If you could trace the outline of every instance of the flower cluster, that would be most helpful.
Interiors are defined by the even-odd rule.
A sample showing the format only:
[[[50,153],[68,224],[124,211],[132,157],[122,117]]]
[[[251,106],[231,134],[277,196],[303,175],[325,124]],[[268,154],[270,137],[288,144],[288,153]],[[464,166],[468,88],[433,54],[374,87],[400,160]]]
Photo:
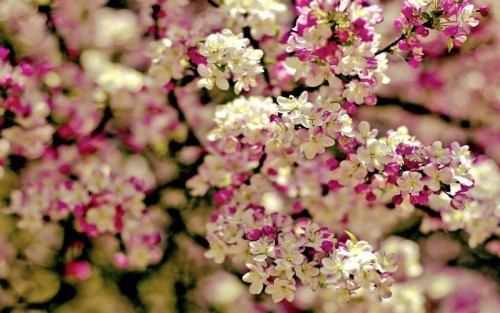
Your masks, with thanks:
[[[63,147],[53,151],[46,152],[41,162],[30,167],[21,188],[12,192],[10,205],[6,211],[19,217],[18,226],[34,233],[40,230],[48,220],[52,222],[68,221],[74,224],[76,230],[92,238],[105,235],[119,235],[124,245],[124,253],[118,253],[115,259],[117,266],[141,269],[161,259],[162,252],[160,248],[163,235],[159,225],[154,220],[154,215],[146,209],[144,202],[145,195],[144,182],[134,177],[124,177],[112,171],[110,165],[99,162],[99,157],[95,154],[96,146],[105,142],[94,140],[79,148],[87,156],[79,160],[79,152],[75,148]],[[38,175],[44,177],[43,181],[38,180]],[[58,170],[52,171],[54,165]]]
[[[209,311],[421,313],[431,306],[436,312],[492,312],[499,301],[485,301],[495,288],[451,268],[466,266],[490,275],[495,273],[494,256],[500,255],[498,165],[479,155],[498,156],[498,96],[497,88],[498,24],[494,16],[485,20],[486,27],[477,27],[481,15],[486,17],[489,9],[473,0],[405,0],[402,14],[395,19],[397,39],[383,20],[401,12],[401,1],[339,0],[267,0],[29,1],[3,0],[0,11],[0,74],[0,306],[4,311],[23,312],[29,309],[64,312]],[[431,126],[417,127],[417,119],[391,113],[391,104],[426,121],[434,119],[453,126],[442,133]],[[399,53],[412,65],[388,63],[387,54]],[[450,48],[458,47],[472,34],[459,53],[445,54],[444,33]],[[429,64],[416,71],[425,49]],[[462,279],[471,286],[450,285],[453,279]],[[483,0],[495,11],[499,1]]]
[[[223,12],[225,16],[229,19],[228,24],[232,25],[235,24],[239,28],[249,27],[251,36],[256,40],[260,40],[266,37],[275,37],[279,31],[280,25],[283,21],[287,21],[290,17],[289,17],[287,5],[282,2],[284,1],[274,0],[237,1],[231,0],[229,1],[222,1],[219,10]]]
[[[380,6],[370,5],[367,1],[300,1],[296,3],[296,10],[300,13],[295,26],[287,41],[287,52],[294,54],[284,61],[296,80],[303,79],[307,86],[318,86],[327,81],[330,86],[343,87],[340,78],[346,83],[343,95],[349,101],[357,104],[368,103],[373,104],[373,87],[378,83],[387,83],[388,81],[384,74],[386,59],[384,54],[376,55],[380,38],[374,31],[374,26],[382,21]]]
[[[0,143],[0,163],[4,165],[6,155],[12,154],[32,159],[40,157],[51,141],[55,130],[46,119],[50,112],[49,105],[44,95],[38,90],[40,86],[36,77],[38,75],[43,76],[49,69],[45,67],[36,68],[28,62],[22,63],[14,67],[10,64],[7,58],[10,52],[7,48],[0,47],[0,113],[2,117],[0,121],[1,136]]]
[[[157,84],[164,85],[168,84],[172,79],[181,79],[185,74],[185,69],[189,64],[187,61],[187,57],[184,50],[184,46],[178,42],[172,42],[169,38],[165,38],[160,41],[151,42],[150,53],[152,64],[148,72],[149,75]]]
[[[250,41],[241,34],[237,35],[233,34],[231,30],[225,29],[218,33],[209,35],[204,42],[200,44],[198,53],[206,58],[206,64],[199,64],[197,70],[202,77],[197,83],[198,87],[203,88],[212,89],[214,85],[223,90],[227,90],[229,87],[228,79],[231,73],[235,83],[234,90],[237,95],[243,90],[248,91],[251,87],[255,87],[257,83],[255,77],[264,71],[263,67],[259,64],[260,60],[263,56],[263,51],[259,49],[255,49],[249,46]]]
[[[221,264],[227,256],[244,263],[250,271],[243,276],[243,281],[250,283],[250,290],[252,294],[266,293],[271,295],[274,302],[285,300],[292,302],[298,281],[314,290],[318,288],[329,288],[339,296],[339,302],[347,303],[354,295],[362,290],[372,292],[380,298],[387,298],[391,295],[389,289],[392,282],[389,274],[395,271],[394,258],[375,251],[366,241],[359,241],[354,237],[344,242],[337,243],[332,232],[311,222],[295,222],[289,216],[276,213],[266,214],[263,207],[250,206],[243,211],[228,208],[213,216],[207,226],[210,250],[205,254]]]
[[[436,142],[429,146],[424,146],[408,134],[406,128],[402,127],[395,131],[388,131],[385,137],[375,139],[376,130],[371,130],[368,122],[361,122],[356,132],[355,140],[344,147],[347,153],[346,159],[342,161],[334,171],[334,176],[340,185],[355,188],[356,192],[366,194],[367,201],[374,201],[378,195],[386,198],[391,197],[394,204],[399,205],[411,203],[411,205],[426,205],[429,201],[429,195],[444,193],[447,197],[452,207],[456,209],[464,209],[467,192],[475,184],[469,171],[472,161],[468,147],[453,143],[449,148],[443,147],[441,142]],[[451,186],[458,187],[451,193]]]
[[[493,235],[497,235],[500,231],[500,217],[498,191],[498,186],[493,183],[500,175],[498,167],[495,163],[490,160],[479,160],[471,166],[470,172],[475,182],[474,187],[468,193],[469,200],[462,211],[453,210],[453,203],[450,205],[442,195],[433,195],[430,199],[429,207],[441,213],[442,220],[437,222],[430,218],[421,226],[425,232],[436,228],[442,228],[452,231],[462,229],[469,234],[468,245],[474,248],[481,244]]]
[[[398,51],[408,51],[407,63],[414,68],[418,68],[423,58],[423,45],[420,38],[428,37],[430,29],[434,29],[443,33],[447,38],[449,51],[454,47],[460,47],[465,41],[472,28],[476,27],[479,23],[479,19],[473,15],[478,11],[482,16],[486,16],[489,10],[487,6],[483,6],[477,9],[471,1],[455,0],[436,1],[434,0],[408,0],[402,10],[402,14],[394,20],[395,27],[402,30],[403,34],[401,38],[396,42]]]

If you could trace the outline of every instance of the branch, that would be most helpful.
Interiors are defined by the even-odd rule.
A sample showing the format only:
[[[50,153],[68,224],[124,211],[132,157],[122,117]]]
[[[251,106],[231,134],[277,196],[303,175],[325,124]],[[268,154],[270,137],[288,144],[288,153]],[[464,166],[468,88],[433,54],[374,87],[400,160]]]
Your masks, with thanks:
[[[402,40],[407,36],[404,34],[402,34],[402,35],[387,46],[384,48],[375,52],[375,56],[376,56],[382,53],[386,52],[390,52],[391,49],[395,46]]]

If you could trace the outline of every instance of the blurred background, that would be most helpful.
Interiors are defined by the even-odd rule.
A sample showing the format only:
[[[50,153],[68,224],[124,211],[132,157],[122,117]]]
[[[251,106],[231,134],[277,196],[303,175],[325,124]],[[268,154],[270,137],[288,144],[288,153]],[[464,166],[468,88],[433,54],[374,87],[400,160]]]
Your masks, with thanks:
[[[349,229],[381,248],[398,254],[398,270],[392,298],[381,302],[363,296],[344,307],[339,306],[329,290],[314,292],[307,288],[300,289],[293,303],[274,304],[266,295],[254,296],[249,294],[247,285],[241,281],[241,268],[229,262],[219,266],[204,256],[208,244],[204,237],[206,223],[214,209],[210,199],[190,197],[184,185],[187,179],[194,174],[203,154],[197,143],[211,126],[214,103],[200,104],[195,112],[174,111],[151,110],[155,103],[160,107],[165,103],[165,94],[140,95],[140,88],[149,64],[148,48],[152,38],[148,34],[154,6],[170,10],[192,1],[201,10],[207,6],[206,1],[170,0],[165,1],[141,0],[0,0],[0,45],[11,50],[10,61],[28,60],[38,64],[45,62],[52,68],[42,77],[41,88],[58,88],[51,104],[54,119],[59,123],[71,122],[84,134],[97,127],[108,109],[115,118],[109,127],[123,135],[130,151],[140,151],[137,158],[116,148],[123,156],[109,158],[125,171],[138,172],[158,187],[144,200],[153,212],[156,223],[166,230],[162,258],[158,263],[144,269],[120,270],[113,265],[113,253],[120,242],[111,235],[92,240],[92,250],[84,251],[77,245],[68,245],[64,225],[48,222],[39,233],[33,234],[17,228],[15,217],[0,212],[0,312],[107,312],[111,313],[142,312],[168,313],[181,312],[364,312],[495,313],[500,311],[498,257],[500,253],[500,241],[494,236],[477,245],[469,243],[470,234],[460,231],[450,232],[434,231],[433,221],[414,215],[395,218],[378,211],[364,212],[362,204],[356,202],[352,214],[360,220],[350,224]],[[417,71],[396,57],[390,57],[389,72],[391,83],[380,88],[377,106],[362,106],[354,117],[358,120],[366,120],[381,133],[404,125],[426,145],[438,140],[447,145],[455,141],[469,145],[474,154],[491,158],[477,174],[484,176],[484,191],[495,210],[500,206],[500,176],[497,165],[500,159],[500,0],[477,0],[491,6],[490,15],[482,20],[463,47],[447,53],[446,41],[438,34],[431,34],[426,40],[426,60]],[[385,12],[385,22],[378,29],[383,35],[382,43],[389,43],[399,35],[392,29],[392,20],[401,10],[402,0],[380,0]],[[11,160],[0,182],[0,198],[7,207],[11,191],[19,186],[20,160]],[[159,114],[164,118],[182,122],[166,128],[142,129],[139,121]],[[65,268],[63,264],[74,255],[89,257],[83,270]],[[71,107],[82,120],[68,118]],[[195,129],[194,134],[186,125],[186,119]]]

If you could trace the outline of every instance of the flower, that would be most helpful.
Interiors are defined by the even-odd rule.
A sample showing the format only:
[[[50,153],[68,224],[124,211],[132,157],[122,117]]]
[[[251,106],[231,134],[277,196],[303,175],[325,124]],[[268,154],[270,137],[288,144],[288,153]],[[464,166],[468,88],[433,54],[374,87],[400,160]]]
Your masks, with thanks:
[[[470,27],[474,27],[478,25],[479,23],[479,19],[471,15],[474,11],[474,5],[472,4],[468,4],[459,9],[458,18],[458,22],[461,27],[465,29],[467,29]]]
[[[313,127],[308,130],[307,136],[304,131],[302,136],[307,138],[305,142],[300,145],[300,152],[304,154],[307,159],[313,159],[317,154],[321,154],[325,152],[325,148],[335,145],[335,140],[322,132],[321,128],[317,127]]]
[[[197,85],[200,88],[206,88],[209,90],[213,89],[214,83],[220,90],[226,90],[229,88],[229,84],[227,80],[229,76],[226,72],[221,71],[216,65],[210,64],[207,66],[203,64],[199,64],[197,69],[199,74],[204,78],[198,80]]]
[[[421,174],[417,172],[406,171],[397,179],[397,183],[401,191],[406,194],[414,194],[419,192],[423,189],[424,185],[422,181],[422,174]]]
[[[277,98],[278,106],[278,112],[286,115],[296,124],[300,123],[302,116],[303,112],[311,108],[312,108],[312,104],[308,100],[308,94],[305,90],[298,98],[291,96],[287,98],[280,96]]]
[[[333,177],[339,181],[339,183],[348,187],[353,187],[357,185],[363,181],[367,174],[367,170],[363,163],[359,159],[357,155],[351,155],[349,160],[343,160],[335,171]]]
[[[267,279],[269,275],[264,269],[261,265],[247,264],[247,266],[251,271],[245,274],[242,278],[243,281],[251,284],[250,287],[250,294],[259,294],[263,291],[264,284],[267,284]]]
[[[390,150],[387,144],[375,139],[370,139],[366,142],[366,146],[362,146],[358,148],[357,153],[359,160],[363,162],[369,171],[373,171],[374,169],[383,170],[385,164],[387,164],[392,160],[389,156]]]
[[[426,184],[431,190],[436,191],[441,189],[441,183],[446,184],[444,185],[449,185],[455,181],[453,175],[451,168],[444,167],[440,169],[434,164],[429,164],[424,167],[423,171],[430,179],[425,181]]]
[[[294,292],[296,289],[294,280],[289,281],[284,279],[276,278],[273,283],[266,287],[265,292],[272,296],[273,302],[277,303],[285,299],[290,302],[294,300]]]

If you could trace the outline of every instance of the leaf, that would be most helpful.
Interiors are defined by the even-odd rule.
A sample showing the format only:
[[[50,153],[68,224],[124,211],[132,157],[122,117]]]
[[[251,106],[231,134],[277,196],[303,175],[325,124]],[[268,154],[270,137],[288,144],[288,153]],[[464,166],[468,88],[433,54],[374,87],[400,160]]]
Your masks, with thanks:
[[[432,19],[431,15],[427,12],[423,12],[422,14],[421,12],[421,16],[427,20],[431,20]]]
[[[350,232],[346,230],[345,231],[345,232],[349,237],[351,241],[355,244],[359,241],[358,240],[355,235]]]
[[[448,52],[449,52],[453,49],[454,45],[453,40],[451,37],[447,37],[448,48]]]

